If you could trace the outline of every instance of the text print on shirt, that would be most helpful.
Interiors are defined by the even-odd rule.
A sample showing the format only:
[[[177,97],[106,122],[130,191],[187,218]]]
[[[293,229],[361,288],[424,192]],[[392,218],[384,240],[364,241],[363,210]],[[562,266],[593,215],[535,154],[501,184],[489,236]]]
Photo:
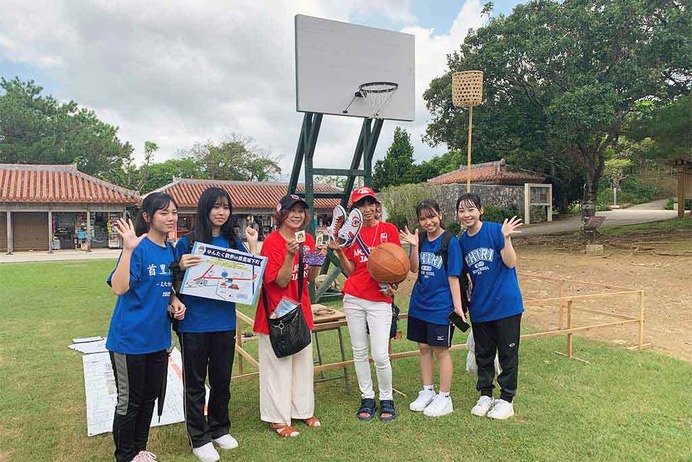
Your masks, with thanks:
[[[432,267],[435,267],[437,269],[441,269],[443,264],[443,259],[441,255],[437,255],[431,252],[420,252],[420,271],[423,272],[422,276],[429,276],[433,275]]]
[[[494,262],[495,250],[491,248],[478,248],[471,251],[466,255],[465,260],[467,267],[472,268],[472,274],[478,275],[482,272],[488,270],[489,268],[485,266],[485,262]]]
[[[299,263],[295,263],[293,267],[291,279],[294,280],[298,280],[298,271]],[[308,264],[304,264],[304,278],[308,278],[309,268]]]

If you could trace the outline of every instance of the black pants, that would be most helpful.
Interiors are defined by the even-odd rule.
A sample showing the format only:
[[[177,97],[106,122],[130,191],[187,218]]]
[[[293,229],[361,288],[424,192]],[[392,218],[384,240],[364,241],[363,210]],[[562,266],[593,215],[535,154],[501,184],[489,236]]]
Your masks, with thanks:
[[[115,457],[118,462],[131,461],[141,450],[145,451],[156,398],[160,393],[167,373],[168,355],[166,350],[148,354],[132,355],[109,352],[116,383],[118,398],[113,425],[113,435],[115,446]]]
[[[181,349],[184,371],[185,409],[186,426],[192,448],[198,448],[228,433],[230,429],[229,409],[231,376],[235,350],[235,330],[221,332],[201,333],[178,333]],[[205,394],[205,381],[209,377],[210,394],[208,406],[207,417],[204,416]]]
[[[520,334],[521,314],[493,321],[473,323],[473,334],[475,342],[475,351],[478,373],[477,390],[484,396],[492,396],[494,386],[493,382],[495,374],[494,365],[494,359],[497,352],[502,370],[498,377],[498,383],[501,389],[501,399],[511,403],[516,392],[518,375],[518,357]]]

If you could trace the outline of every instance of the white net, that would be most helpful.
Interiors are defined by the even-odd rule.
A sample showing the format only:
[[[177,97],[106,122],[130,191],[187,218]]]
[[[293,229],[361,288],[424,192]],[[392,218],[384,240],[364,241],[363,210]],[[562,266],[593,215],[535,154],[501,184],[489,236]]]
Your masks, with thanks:
[[[360,93],[373,110],[373,118],[382,118],[381,112],[388,104],[398,89],[399,85],[393,82],[369,82],[359,86]]]

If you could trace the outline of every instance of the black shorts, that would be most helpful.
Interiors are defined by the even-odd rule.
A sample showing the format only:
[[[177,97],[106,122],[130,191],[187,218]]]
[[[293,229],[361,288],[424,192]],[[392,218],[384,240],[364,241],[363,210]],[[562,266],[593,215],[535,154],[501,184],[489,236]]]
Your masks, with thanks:
[[[445,347],[449,348],[451,346],[454,329],[454,326],[450,324],[444,325],[431,323],[409,316],[408,318],[407,339],[419,343],[426,344],[433,347]]]

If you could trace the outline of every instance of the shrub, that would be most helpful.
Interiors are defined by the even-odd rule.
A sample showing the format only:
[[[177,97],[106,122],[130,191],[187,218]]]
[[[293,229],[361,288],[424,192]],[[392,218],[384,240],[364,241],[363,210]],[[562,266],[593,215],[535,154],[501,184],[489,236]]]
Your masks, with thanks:
[[[446,226],[446,230],[455,235],[458,235],[461,231],[461,225],[457,222],[455,221]]]
[[[517,208],[504,209],[494,206],[483,206],[484,212],[482,218],[483,221],[489,221],[501,223],[506,219],[516,216],[522,218],[523,216],[521,212]]]

